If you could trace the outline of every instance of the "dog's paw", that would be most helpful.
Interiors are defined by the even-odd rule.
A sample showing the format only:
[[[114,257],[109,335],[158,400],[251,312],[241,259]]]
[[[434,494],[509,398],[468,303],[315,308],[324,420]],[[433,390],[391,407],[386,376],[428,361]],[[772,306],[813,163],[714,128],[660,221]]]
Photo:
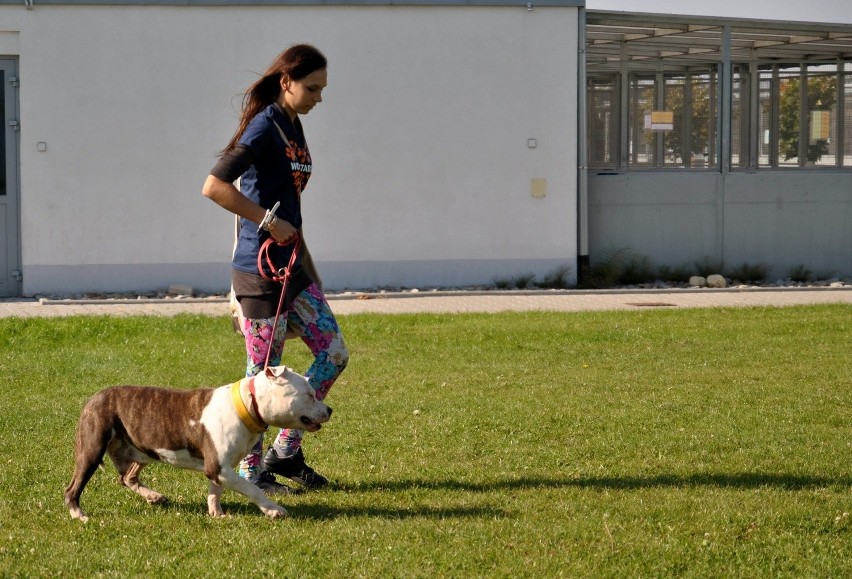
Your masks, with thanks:
[[[218,495],[209,495],[207,500],[208,506],[208,514],[213,517],[224,517],[225,515],[221,506],[220,500]]]
[[[284,518],[289,517],[289,514],[283,507],[277,506],[273,508],[260,507],[262,511],[266,515],[271,518]]]
[[[146,502],[151,505],[166,505],[169,501],[168,497],[159,493],[153,492],[149,492],[145,497]]]
[[[87,523],[89,519],[82,511],[78,509],[79,510],[73,511],[72,509],[71,513],[71,517],[74,519],[81,521],[83,523]]]

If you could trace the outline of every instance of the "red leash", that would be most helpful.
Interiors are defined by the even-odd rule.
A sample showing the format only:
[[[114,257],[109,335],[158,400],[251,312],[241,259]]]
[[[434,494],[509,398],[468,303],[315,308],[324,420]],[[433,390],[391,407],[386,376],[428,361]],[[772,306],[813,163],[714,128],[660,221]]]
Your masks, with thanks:
[[[274,320],[268,349],[264,367],[264,370],[268,367],[270,355],[279,317],[285,300],[287,285],[290,279],[298,254],[300,247],[300,238],[297,232],[292,241],[288,243],[281,243],[277,242],[271,237],[263,243],[258,254],[258,271],[263,278],[269,281],[278,282],[282,284],[280,299]],[[281,246],[286,246],[292,243],[293,249],[288,264],[285,268],[277,269],[269,254],[269,248],[274,244]],[[272,273],[267,274],[266,269]]]

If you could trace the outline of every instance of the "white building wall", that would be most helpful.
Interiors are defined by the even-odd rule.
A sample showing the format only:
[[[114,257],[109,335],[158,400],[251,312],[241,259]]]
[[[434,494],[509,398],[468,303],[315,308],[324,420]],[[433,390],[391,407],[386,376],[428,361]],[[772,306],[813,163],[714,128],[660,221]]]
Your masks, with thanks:
[[[35,6],[35,10],[0,5],[0,46],[7,55],[18,47],[20,80],[21,239],[24,295],[111,291],[148,291],[181,282],[203,291],[221,291],[228,287],[233,217],[200,194],[202,183],[236,127],[242,92],[290,43],[312,42],[329,57],[329,81],[323,104],[303,119],[314,161],[314,174],[303,197],[306,236],[327,287],[472,285],[526,273],[545,274],[562,265],[576,266],[576,79],[578,8],[333,6],[283,7]],[[546,179],[546,196],[531,196],[531,180]]]

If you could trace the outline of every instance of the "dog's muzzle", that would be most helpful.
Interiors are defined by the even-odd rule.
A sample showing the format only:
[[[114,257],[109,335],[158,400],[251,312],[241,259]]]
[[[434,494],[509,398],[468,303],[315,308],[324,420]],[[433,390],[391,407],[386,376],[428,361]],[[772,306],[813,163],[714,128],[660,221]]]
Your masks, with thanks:
[[[325,415],[319,419],[315,420],[308,416],[304,415],[300,416],[299,421],[304,425],[304,429],[310,432],[315,432],[321,429],[322,423],[327,422],[330,418],[333,410],[329,407]]]

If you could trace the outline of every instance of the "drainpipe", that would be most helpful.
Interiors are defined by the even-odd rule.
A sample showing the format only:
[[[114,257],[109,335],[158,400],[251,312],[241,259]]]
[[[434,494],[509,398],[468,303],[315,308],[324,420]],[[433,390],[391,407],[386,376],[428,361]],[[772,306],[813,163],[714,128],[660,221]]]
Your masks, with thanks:
[[[577,212],[577,284],[581,285],[590,265],[588,242],[588,181],[587,168],[588,164],[587,129],[586,29],[586,9],[580,6],[578,16],[577,121]]]

